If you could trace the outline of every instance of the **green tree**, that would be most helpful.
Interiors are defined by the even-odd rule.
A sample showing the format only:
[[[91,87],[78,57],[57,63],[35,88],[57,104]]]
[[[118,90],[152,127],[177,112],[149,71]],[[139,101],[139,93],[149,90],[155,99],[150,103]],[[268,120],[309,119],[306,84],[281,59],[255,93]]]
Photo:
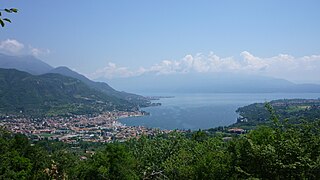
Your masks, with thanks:
[[[130,179],[138,179],[134,171],[135,163],[133,158],[123,144],[115,143],[106,145],[104,149],[98,152],[86,161],[79,164],[76,168],[75,173],[75,177],[72,179],[117,179],[121,180]]]
[[[21,156],[21,154],[14,150],[10,150],[12,151],[8,151],[5,153],[0,155],[0,179],[28,179],[31,173],[32,168],[32,164],[31,160],[25,157]]]
[[[164,170],[165,170],[164,164],[166,160],[178,153],[180,149],[185,148],[187,141],[183,134],[175,132],[169,134],[164,137],[160,136],[151,138],[144,136],[137,140],[133,140],[127,143],[130,150],[137,162],[137,171],[141,179],[164,179],[166,178]]]
[[[234,165],[233,174],[235,178],[250,178],[273,179],[319,179],[319,161],[320,153],[319,148],[320,144],[319,135],[319,122],[315,122],[303,124],[292,125],[281,119],[274,113],[272,106],[267,104],[266,107],[270,113],[273,124],[271,127],[260,127],[246,135],[237,138],[230,142],[228,151],[232,153],[232,160]]]

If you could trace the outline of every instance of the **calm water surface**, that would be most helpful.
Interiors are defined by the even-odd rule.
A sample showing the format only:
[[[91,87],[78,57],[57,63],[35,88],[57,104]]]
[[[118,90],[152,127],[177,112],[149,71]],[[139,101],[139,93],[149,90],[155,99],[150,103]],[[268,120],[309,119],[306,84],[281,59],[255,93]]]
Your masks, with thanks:
[[[205,129],[213,127],[229,125],[236,122],[238,115],[235,111],[239,107],[251,104],[257,102],[263,102],[278,99],[304,98],[308,99],[320,97],[320,93],[297,93],[299,94],[291,93],[287,94],[281,93],[266,93],[246,94],[224,93],[220,93],[218,94],[152,94],[155,95],[159,95],[174,96],[174,98],[166,98],[153,102],[158,102],[162,103],[162,106],[142,108],[145,111],[150,112],[150,116],[125,118],[120,120],[121,123],[131,126],[140,126],[138,125],[163,129]]]

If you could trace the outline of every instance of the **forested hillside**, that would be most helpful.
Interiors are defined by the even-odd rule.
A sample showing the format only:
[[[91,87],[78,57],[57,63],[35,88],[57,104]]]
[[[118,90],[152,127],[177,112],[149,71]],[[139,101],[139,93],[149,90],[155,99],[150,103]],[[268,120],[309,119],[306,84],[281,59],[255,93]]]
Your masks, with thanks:
[[[0,69],[0,114],[19,114],[36,116],[51,115],[82,114],[98,113],[109,110],[129,110],[137,108],[135,105],[125,100],[113,96],[109,96],[99,91],[92,89],[82,82],[80,80],[56,74],[32,75],[28,73],[12,69]]]

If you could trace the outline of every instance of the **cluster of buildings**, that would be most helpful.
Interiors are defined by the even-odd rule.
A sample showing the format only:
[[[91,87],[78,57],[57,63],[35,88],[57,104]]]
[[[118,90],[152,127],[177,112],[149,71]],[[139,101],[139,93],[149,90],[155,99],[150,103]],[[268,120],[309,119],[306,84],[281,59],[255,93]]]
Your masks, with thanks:
[[[144,116],[144,112],[139,111],[131,112],[114,111],[112,112],[106,112],[102,114],[93,116],[85,115],[76,115],[68,117],[58,117],[36,118],[29,118],[13,117],[7,116],[0,121],[0,126],[4,126],[8,130],[15,133],[20,133],[26,135],[35,141],[47,138],[51,140],[57,140],[69,143],[77,143],[78,141],[101,142],[124,141],[133,138],[138,138],[142,135],[152,136],[163,133],[169,133],[169,130],[162,130],[140,126],[125,126],[118,121],[119,118],[138,116]]]
[[[320,98],[316,99],[295,99],[281,100],[277,100],[272,102],[272,105],[275,106],[295,106],[302,105],[306,107],[304,108],[310,108],[311,104],[312,105],[316,107],[319,107],[320,103]]]

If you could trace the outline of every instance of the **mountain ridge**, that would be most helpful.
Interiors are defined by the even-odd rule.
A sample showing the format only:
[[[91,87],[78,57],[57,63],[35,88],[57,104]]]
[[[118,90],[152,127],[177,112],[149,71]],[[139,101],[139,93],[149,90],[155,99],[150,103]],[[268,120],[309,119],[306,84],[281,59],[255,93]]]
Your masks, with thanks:
[[[82,75],[64,66],[60,66],[49,71],[49,73],[55,73],[75,78],[80,80],[90,87],[96,90],[100,91],[109,95],[111,95],[121,99],[127,100],[137,105],[144,107],[144,106],[148,106],[150,102],[149,101],[148,99],[142,96],[122,91],[122,92],[116,90],[104,82],[99,82],[93,81]]]
[[[89,79],[83,75],[71,70],[68,67],[62,66],[55,68],[44,62],[32,56],[13,56],[0,53],[0,68],[9,69],[16,69],[22,71],[27,72],[34,75],[39,75],[49,73],[54,73],[74,78],[78,79],[91,88],[102,92],[109,96],[113,96],[117,98],[129,101],[134,104],[141,107],[150,106],[150,101],[146,98],[142,96],[130,93],[118,91],[113,88],[104,82],[95,82]]]
[[[125,100],[109,96],[99,91],[90,88],[80,80],[70,77],[64,76],[59,74],[49,73],[41,75],[34,75],[21,71],[13,69],[4,69],[0,68],[0,113],[4,114],[9,113],[16,114],[20,112],[27,115],[59,115],[89,113],[97,113],[105,111],[120,110],[136,110],[137,108],[135,105]]]

